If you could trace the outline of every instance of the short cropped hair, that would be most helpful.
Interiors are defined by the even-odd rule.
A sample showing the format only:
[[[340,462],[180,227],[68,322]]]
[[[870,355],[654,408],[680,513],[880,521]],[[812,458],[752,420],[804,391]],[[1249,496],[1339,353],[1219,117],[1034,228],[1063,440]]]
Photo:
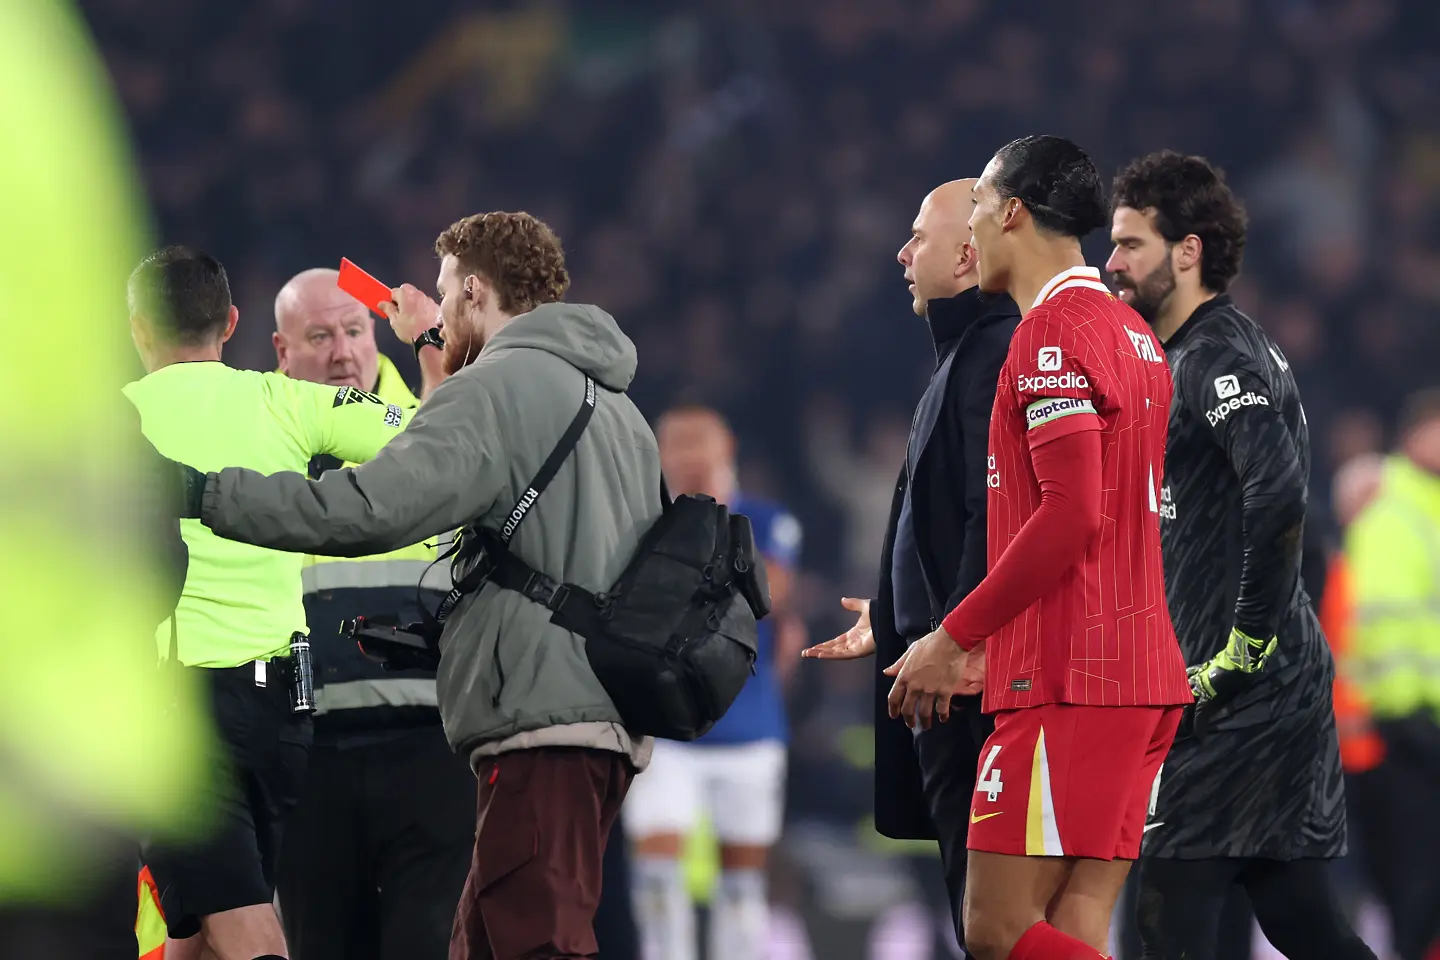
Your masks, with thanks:
[[[997,151],[998,168],[995,184],[1003,199],[1018,198],[1030,212],[1038,228],[1044,232],[1080,239],[1106,224],[1107,214],[1103,189],[1098,171],[1089,156],[1072,141],[1055,136],[1031,135],[1011,142]]]
[[[491,212],[467,217],[453,224],[437,238],[435,249],[440,256],[455,255],[464,272],[483,276],[496,288],[500,309],[512,314],[526,313],[539,305],[562,300],[570,283],[560,240],[544,222],[526,212]]]
[[[210,342],[222,333],[227,323],[232,299],[226,271],[219,261],[203,251],[189,246],[173,245],[158,250],[144,258],[131,274],[128,284],[130,314],[148,319],[157,334],[166,340],[180,346],[200,346]]]
[[[1247,216],[1242,203],[1232,192],[1222,171],[1200,156],[1187,156],[1168,150],[1141,156],[1122,169],[1115,178],[1112,193],[1112,209],[1124,206],[1139,211],[1153,210],[1156,230],[1168,243],[1175,243],[1192,234],[1201,239],[1201,285],[1208,290],[1223,294],[1240,271],[1246,238]]]
[[[706,418],[711,420],[725,432],[733,436],[733,430],[726,416],[714,407],[699,402],[682,402],[668,408],[662,413],[656,422],[657,427],[667,421],[680,418],[689,417]]]

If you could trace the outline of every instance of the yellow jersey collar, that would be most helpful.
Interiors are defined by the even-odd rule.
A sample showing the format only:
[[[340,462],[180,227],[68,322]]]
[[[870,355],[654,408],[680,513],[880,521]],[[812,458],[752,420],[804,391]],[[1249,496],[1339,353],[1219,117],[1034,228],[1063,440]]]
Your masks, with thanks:
[[[378,367],[376,384],[373,392],[385,402],[405,408],[417,408],[421,401],[410,389],[394,363],[383,352],[378,357]]]

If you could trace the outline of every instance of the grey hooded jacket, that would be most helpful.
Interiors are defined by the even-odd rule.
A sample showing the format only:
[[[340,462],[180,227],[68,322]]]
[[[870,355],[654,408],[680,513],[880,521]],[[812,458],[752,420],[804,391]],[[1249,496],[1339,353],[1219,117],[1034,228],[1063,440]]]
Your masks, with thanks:
[[[315,482],[298,473],[263,474],[233,467],[208,476],[201,520],[220,536],[272,548],[331,556],[366,556],[394,549],[475,521],[497,530],[581,407],[586,373],[600,384],[596,410],[577,446],[511,540],[511,551],[543,574],[597,591],[611,587],[661,510],[659,458],[655,439],[643,415],[623,392],[634,378],[637,360],[634,346],[608,314],[593,306],[556,302],[517,317],[487,343],[475,362],[444,382],[421,408],[411,423],[369,463],[328,473]],[[643,769],[652,743],[628,735],[613,704],[588,665],[583,639],[549,623],[549,611],[518,594],[489,585],[460,602],[445,624],[436,692],[450,745],[472,757],[537,746],[566,745],[622,751]]]

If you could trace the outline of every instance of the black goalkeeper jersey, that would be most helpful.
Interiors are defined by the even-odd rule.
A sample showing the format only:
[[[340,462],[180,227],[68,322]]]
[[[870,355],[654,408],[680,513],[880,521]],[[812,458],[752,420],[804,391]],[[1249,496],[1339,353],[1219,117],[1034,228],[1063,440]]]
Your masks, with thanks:
[[[1164,346],[1175,382],[1160,506],[1168,606],[1187,664],[1206,662],[1224,647],[1234,626],[1253,638],[1278,637],[1277,647],[1257,681],[1223,706],[1208,708],[1206,735],[1178,740],[1162,771],[1157,807],[1145,838],[1144,854],[1188,858],[1219,856],[1336,856],[1344,852],[1343,786],[1332,708],[1333,660],[1300,575],[1310,456],[1308,428],[1294,376],[1276,344],[1225,295],[1204,303]]]

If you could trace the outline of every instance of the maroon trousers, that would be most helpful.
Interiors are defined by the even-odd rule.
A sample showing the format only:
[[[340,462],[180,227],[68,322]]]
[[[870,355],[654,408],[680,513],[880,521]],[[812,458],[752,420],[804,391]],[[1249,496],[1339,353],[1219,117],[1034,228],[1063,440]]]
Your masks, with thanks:
[[[448,960],[585,960],[599,956],[592,923],[600,899],[604,846],[635,772],[627,756],[612,751],[563,747],[550,747],[510,752],[486,760],[479,768],[476,839],[471,867],[456,913]]]

